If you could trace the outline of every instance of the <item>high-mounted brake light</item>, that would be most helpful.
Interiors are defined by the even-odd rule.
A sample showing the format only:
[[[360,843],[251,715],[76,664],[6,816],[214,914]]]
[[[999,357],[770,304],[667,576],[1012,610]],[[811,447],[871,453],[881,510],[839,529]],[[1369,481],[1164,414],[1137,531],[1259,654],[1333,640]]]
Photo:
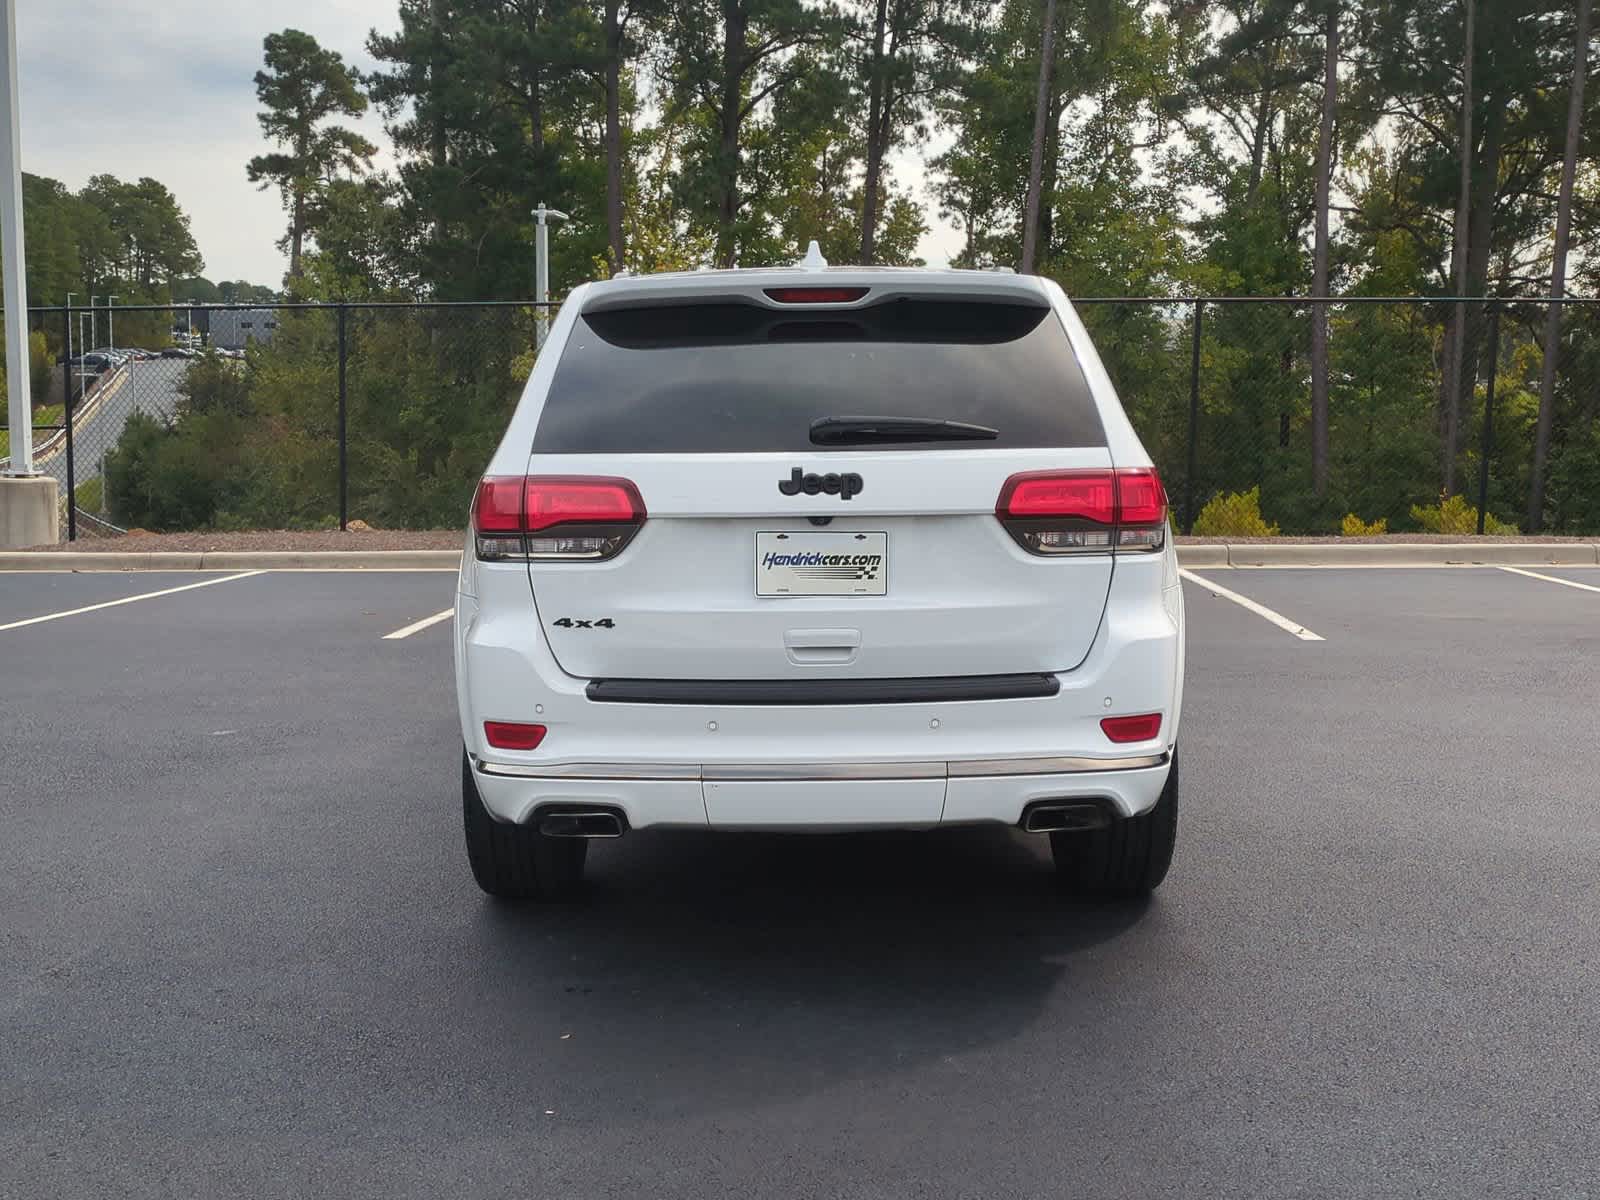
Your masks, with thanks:
[[[1147,741],[1155,738],[1159,735],[1162,723],[1162,713],[1153,713],[1102,718],[1101,723],[1102,729],[1107,738],[1114,743],[1129,743]]]
[[[1006,480],[997,503],[996,514],[1018,543],[1033,554],[1051,555],[1160,550],[1165,540],[1167,507],[1165,493],[1154,468],[1121,468],[1021,473]]]
[[[869,289],[865,287],[780,287],[764,289],[765,296],[780,303],[794,304],[847,303],[856,301],[865,296]]]
[[[481,479],[473,504],[473,527],[478,558],[495,561],[525,561],[531,559],[601,560],[615,556],[632,538],[646,518],[646,509],[635,485],[629,480],[610,477],[544,476],[511,477],[492,476]]]

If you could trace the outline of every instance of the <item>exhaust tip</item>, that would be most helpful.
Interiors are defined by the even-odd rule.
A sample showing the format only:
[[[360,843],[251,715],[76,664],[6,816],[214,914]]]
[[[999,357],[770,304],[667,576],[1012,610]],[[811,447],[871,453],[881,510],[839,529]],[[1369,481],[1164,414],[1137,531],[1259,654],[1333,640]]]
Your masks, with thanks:
[[[1024,814],[1021,824],[1022,830],[1032,833],[1068,832],[1087,832],[1107,827],[1111,822],[1111,815],[1104,804],[1093,801],[1045,801],[1033,805]]]
[[[557,810],[541,812],[536,815],[536,828],[544,836],[578,838],[620,838],[625,830],[625,821],[619,813],[608,810]]]

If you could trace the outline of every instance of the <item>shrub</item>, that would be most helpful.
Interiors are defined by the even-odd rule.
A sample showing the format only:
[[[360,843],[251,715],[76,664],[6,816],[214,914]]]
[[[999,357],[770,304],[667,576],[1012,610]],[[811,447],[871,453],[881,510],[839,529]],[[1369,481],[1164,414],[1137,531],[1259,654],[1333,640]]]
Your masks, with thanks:
[[[1258,485],[1249,491],[1240,493],[1220,493],[1205,504],[1194,523],[1193,534],[1200,536],[1268,537],[1279,535],[1279,526],[1264,519],[1260,510],[1260,489]]]
[[[103,490],[104,482],[102,477],[98,476],[77,486],[75,494],[75,503],[78,508],[89,513],[99,513],[103,506]]]
[[[31,398],[34,405],[39,405],[48,397],[52,380],[53,364],[44,332],[40,330],[30,332],[29,341],[30,371],[30,384]]]
[[[147,527],[153,500],[152,475],[156,458],[162,445],[170,435],[164,426],[149,415],[136,411],[128,419],[116,447],[106,457],[104,466],[105,490],[113,521],[120,524]]]
[[[1387,518],[1381,518],[1369,523],[1353,513],[1349,513],[1343,519],[1341,527],[1341,536],[1348,537],[1377,536],[1387,533]]]
[[[1443,499],[1440,503],[1428,506],[1413,505],[1410,509],[1411,518],[1418,522],[1424,532],[1447,535],[1475,535],[1477,531],[1478,509],[1458,494]],[[1520,531],[1516,525],[1499,520],[1492,513],[1485,516],[1485,534],[1514,534]]]
[[[183,414],[174,425],[166,425],[140,412],[130,416],[115,449],[106,457],[104,489],[112,519],[117,525],[155,530],[186,530],[212,527],[218,514],[251,480],[249,464],[240,460],[242,432],[239,420],[226,413]]]
[[[249,382],[237,361],[224,358],[212,351],[188,366],[177,386],[186,413],[228,412],[237,415],[246,415],[251,411]]]

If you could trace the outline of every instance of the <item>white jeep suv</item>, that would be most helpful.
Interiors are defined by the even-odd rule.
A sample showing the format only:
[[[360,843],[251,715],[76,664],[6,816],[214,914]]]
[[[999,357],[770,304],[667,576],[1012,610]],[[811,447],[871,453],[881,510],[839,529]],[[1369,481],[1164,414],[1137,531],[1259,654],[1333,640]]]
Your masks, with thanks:
[[[1164,879],[1175,843],[1185,636],[1183,603],[1163,488],[1074,310],[1058,286],[1040,278],[978,271],[801,267],[625,277],[580,286],[564,304],[475,498],[455,609],[455,649],[467,855],[479,886],[497,897],[547,896],[571,890],[581,876],[589,841],[654,827],[826,831],[998,823],[1049,836],[1062,880],[1090,895],[1142,895]]]

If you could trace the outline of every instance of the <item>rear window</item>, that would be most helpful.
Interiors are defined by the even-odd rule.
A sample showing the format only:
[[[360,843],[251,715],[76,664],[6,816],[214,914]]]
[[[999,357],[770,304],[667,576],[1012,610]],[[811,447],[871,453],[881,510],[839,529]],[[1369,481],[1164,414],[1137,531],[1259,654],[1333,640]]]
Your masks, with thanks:
[[[578,453],[825,451],[809,441],[812,421],[835,416],[919,417],[983,425],[998,431],[994,440],[874,444],[873,449],[1080,447],[1105,445],[1104,433],[1084,376],[1059,321],[1050,309],[1010,303],[899,299],[856,310],[780,311],[734,302],[611,310],[581,315],[558,364],[535,436],[535,452]]]

